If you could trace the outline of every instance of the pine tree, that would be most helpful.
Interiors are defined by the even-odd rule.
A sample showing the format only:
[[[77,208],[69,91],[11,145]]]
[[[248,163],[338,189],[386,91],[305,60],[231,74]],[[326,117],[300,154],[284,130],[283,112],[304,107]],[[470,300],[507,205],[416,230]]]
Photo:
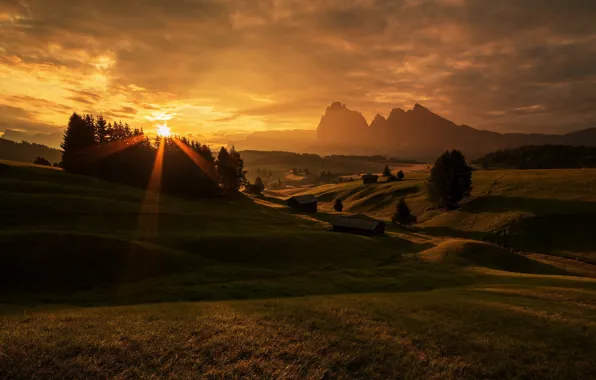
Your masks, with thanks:
[[[457,208],[460,201],[464,198],[470,195],[472,187],[472,168],[467,164],[463,155],[460,151],[454,150],[450,152],[448,150],[438,158],[431,170],[430,177],[428,181],[428,192],[429,200],[434,203],[437,207],[444,207],[448,209],[452,209]]]
[[[343,210],[343,203],[341,199],[339,198],[337,199],[336,200],[334,206],[334,210],[338,212],[342,212]]]
[[[396,206],[396,210],[392,218],[392,222],[396,224],[406,225],[410,225],[416,222],[417,218],[411,213],[411,211],[407,205],[404,198],[402,197]]]
[[[402,181],[404,179],[405,175],[404,175],[403,171],[399,170],[401,171],[398,171],[397,175],[397,179],[400,181]]]
[[[390,168],[386,165],[383,171],[383,174],[381,174],[385,177],[390,177],[392,175],[391,172]]]
[[[95,139],[94,123],[92,118],[89,114],[83,118],[74,112],[69,121],[68,127],[65,132],[61,146],[63,152],[61,166],[65,171],[82,174],[88,169],[88,154],[91,154],[88,150],[96,144]]]
[[[101,145],[107,143],[109,139],[109,134],[108,124],[107,122],[101,114],[100,116],[98,116],[95,122],[95,133],[96,141]]]

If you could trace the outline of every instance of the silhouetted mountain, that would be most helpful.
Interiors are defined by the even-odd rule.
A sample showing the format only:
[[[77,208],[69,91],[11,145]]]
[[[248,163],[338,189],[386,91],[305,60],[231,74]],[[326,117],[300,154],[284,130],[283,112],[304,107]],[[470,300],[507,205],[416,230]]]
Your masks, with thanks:
[[[24,142],[19,143],[1,138],[0,139],[0,159],[2,159],[32,163],[39,157],[43,157],[51,163],[58,163],[61,161],[62,155],[61,151],[43,145]]]
[[[317,131],[318,141],[330,144],[354,144],[354,136],[366,136],[368,131],[368,123],[361,113],[347,109],[345,105],[339,102],[334,102],[328,107],[319,124]]]
[[[498,149],[512,148],[528,145],[579,145],[596,146],[596,128],[579,131],[563,135],[525,134],[514,133],[504,134],[482,130],[478,130],[466,125],[458,125],[432,112],[417,103],[412,110],[393,109],[387,119],[380,115],[376,116],[368,128],[364,119],[359,112],[350,110],[343,104],[335,102],[325,112],[318,127],[318,144],[333,147],[335,152],[340,145],[352,153],[358,152],[362,154],[379,153],[426,160],[433,159],[445,150],[460,149],[469,157],[476,157]]]

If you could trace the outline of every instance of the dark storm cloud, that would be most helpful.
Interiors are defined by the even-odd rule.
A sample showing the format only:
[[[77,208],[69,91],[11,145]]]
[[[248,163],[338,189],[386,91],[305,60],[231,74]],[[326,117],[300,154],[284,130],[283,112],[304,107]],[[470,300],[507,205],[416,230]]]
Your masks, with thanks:
[[[309,118],[315,125],[328,102],[338,100],[348,103],[350,108],[363,110],[369,118],[377,112],[388,113],[392,107],[407,107],[418,101],[435,110],[445,110],[455,121],[483,128],[509,130],[509,125],[523,131],[558,131],[596,124],[594,112],[596,85],[596,6],[592,0],[505,0],[494,2],[479,0],[391,0],[313,1],[309,0],[267,1],[152,0],[140,1],[0,0],[0,14],[12,15],[9,22],[3,17],[0,44],[5,66],[23,63],[47,65],[85,72],[95,71],[98,57],[107,56],[114,62],[105,68],[113,92],[132,84],[148,91],[170,94],[175,97],[201,97],[213,99],[230,107],[240,92],[269,97],[275,103],[262,106],[238,105],[236,114],[257,117]],[[96,99],[78,94],[73,96],[77,102],[92,104]],[[226,122],[233,122],[237,116],[219,118]],[[121,110],[117,114],[135,114]]]

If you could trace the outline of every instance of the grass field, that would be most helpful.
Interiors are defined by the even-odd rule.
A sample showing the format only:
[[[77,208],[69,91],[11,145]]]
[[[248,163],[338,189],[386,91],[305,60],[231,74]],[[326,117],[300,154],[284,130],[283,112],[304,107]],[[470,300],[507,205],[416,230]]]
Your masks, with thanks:
[[[589,222],[594,214],[596,171],[475,171],[473,197],[458,210],[447,212],[432,211],[424,196],[424,173],[409,173],[405,181],[364,186],[356,182],[271,193],[260,199],[247,198],[202,200],[161,197],[159,212],[144,212],[145,191],[42,168],[10,166],[0,177],[0,378],[173,377],[340,378],[591,378],[596,372],[596,275],[593,236],[573,228]],[[334,216],[329,207],[341,195],[348,212],[388,218],[400,196],[405,196],[422,223],[411,231],[391,226],[387,237],[373,238],[331,233],[325,221]],[[313,217],[289,213],[282,200],[293,193],[315,192],[322,202],[322,211]],[[494,238],[502,245],[519,246],[523,254],[489,243]]]

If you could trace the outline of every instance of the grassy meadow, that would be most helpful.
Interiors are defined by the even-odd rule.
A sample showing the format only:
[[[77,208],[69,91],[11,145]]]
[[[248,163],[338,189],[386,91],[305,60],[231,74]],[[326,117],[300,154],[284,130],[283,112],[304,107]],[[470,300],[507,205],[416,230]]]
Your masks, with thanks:
[[[359,182],[267,192],[260,199],[243,196],[233,199],[186,199],[161,196],[158,211],[143,207],[148,197],[145,191],[38,167],[10,166],[0,174],[0,378],[147,378],[152,377],[361,378],[591,378],[596,372],[596,264],[595,239],[590,232],[596,211],[596,170],[475,171],[473,196],[456,211],[435,211],[425,199],[425,172],[407,172],[405,181],[364,186]],[[400,196],[404,196],[421,223],[409,230],[391,226],[386,237],[373,238],[331,233],[327,221],[334,217],[333,200],[342,197],[346,214],[365,214],[388,221]],[[320,199],[320,214],[304,215],[289,212],[283,202],[291,194],[315,193]]]

